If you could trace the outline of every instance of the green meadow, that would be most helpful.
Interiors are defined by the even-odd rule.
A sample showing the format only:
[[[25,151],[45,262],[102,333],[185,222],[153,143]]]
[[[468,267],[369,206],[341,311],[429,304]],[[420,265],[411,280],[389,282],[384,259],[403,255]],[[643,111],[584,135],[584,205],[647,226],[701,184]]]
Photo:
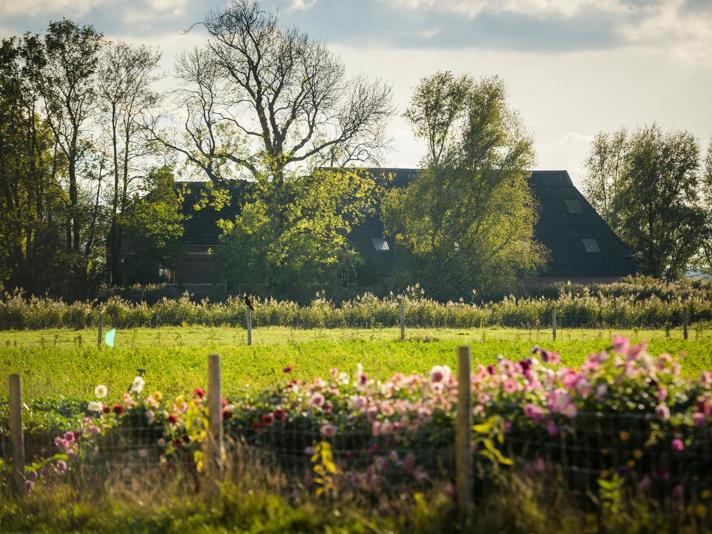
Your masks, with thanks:
[[[537,344],[560,353],[565,364],[579,365],[589,353],[606,349],[613,334],[620,333],[635,341],[648,340],[651,354],[666,352],[673,354],[684,353],[683,374],[696,377],[702,370],[712,369],[712,330],[690,329],[689,340],[684,340],[681,331],[648,330],[562,329],[554,342],[550,330],[496,329],[408,329],[406,342],[400,342],[398,328],[364,329],[295,329],[284,327],[267,327],[254,329],[252,346],[247,345],[245,330],[239,327],[189,327],[137,328],[117,331],[115,348],[97,348],[97,331],[93,329],[76,330],[0,331],[0,380],[5,386],[9,374],[18,372],[22,374],[25,399],[54,398],[91,399],[96,384],[108,385],[112,398],[118,398],[127,388],[139,368],[145,369],[146,387],[170,395],[186,392],[207,383],[207,355],[215,353],[222,355],[223,388],[227,396],[292,379],[305,379],[326,375],[333,367],[352,372],[360,362],[371,376],[385,378],[395,373],[427,372],[433,365],[446,364],[455,369],[457,346],[470,345],[475,363],[493,363],[499,355],[513,359],[522,359]],[[0,398],[7,398],[7,387],[0,388]],[[287,376],[282,369],[292,367],[291,373]]]

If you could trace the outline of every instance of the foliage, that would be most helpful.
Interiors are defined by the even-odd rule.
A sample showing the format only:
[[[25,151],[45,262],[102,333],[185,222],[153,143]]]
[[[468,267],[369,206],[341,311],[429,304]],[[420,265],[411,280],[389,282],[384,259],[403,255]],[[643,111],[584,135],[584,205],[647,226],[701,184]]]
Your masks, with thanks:
[[[307,328],[394,326],[399,324],[400,303],[405,297],[408,324],[423,327],[472,327],[491,326],[538,327],[550,324],[552,309],[556,308],[561,325],[581,327],[620,326],[634,327],[680,325],[686,312],[690,323],[712,319],[712,302],[709,298],[709,282],[689,282],[668,288],[660,283],[623,283],[607,286],[599,291],[579,286],[564,286],[557,298],[530,297],[518,298],[511,296],[495,302],[467,303],[462,300],[443,302],[427,298],[415,287],[401,295],[391,294],[380,299],[368,293],[338,304],[318,296],[307,305],[301,306],[295,302],[255,298],[254,325],[277,325]],[[225,302],[193,301],[187,295],[175,300],[164,298],[149,306],[145,302],[133,303],[113,297],[102,304],[78,301],[73,303],[37,297],[26,298],[20,293],[4,294],[0,304],[0,329],[81,328],[98,324],[100,312],[104,312],[106,322],[120,328],[190,325],[245,325],[246,306],[241,298],[230,297]],[[683,293],[677,293],[673,287],[685,288]]]
[[[72,266],[70,255],[60,246],[63,231],[62,222],[66,215],[66,197],[57,175],[66,168],[66,159],[53,156],[54,141],[47,121],[39,115],[39,97],[33,81],[44,60],[40,40],[28,35],[25,39],[3,39],[0,49],[0,283],[8,287],[23,287],[32,292],[48,291],[52,294],[65,294],[68,287],[67,272]]]
[[[594,207],[598,208],[609,224],[631,249],[641,272],[668,280],[679,278],[686,270],[691,259],[701,248],[706,222],[705,213],[701,205],[700,150],[697,140],[687,132],[664,132],[656,124],[628,135],[624,130],[611,135],[601,134],[596,139],[587,163],[586,192]]]
[[[535,485],[550,496],[566,490],[579,495],[586,476],[597,488],[590,498],[578,498],[579,507],[622,527],[631,521],[658,522],[669,516],[694,523],[707,520],[702,503],[712,495],[707,477],[709,428],[712,421],[712,374],[705,372],[698,380],[682,378],[679,360],[666,354],[655,357],[646,351],[645,343],[634,345],[617,335],[607,351],[593,352],[578,368],[563,365],[558,354],[538,348],[519,361],[500,358],[495,364],[475,366],[471,381],[477,487],[491,485],[492,489],[476,497],[484,505],[490,497],[517,487],[524,506],[518,519],[538,526],[535,501],[526,500]],[[404,501],[422,511],[422,496],[447,493],[451,467],[442,462],[454,438],[453,425],[457,408],[457,379],[448,366],[438,365],[425,375],[394,374],[389,380],[374,380],[359,365],[353,374],[333,369],[328,377],[304,381],[297,380],[223,402],[222,413],[226,433],[283,463],[301,453],[313,462],[317,477],[306,488],[318,495],[354,504],[371,502],[378,507],[372,516],[389,519]],[[206,424],[205,391],[200,388],[173,400],[145,392],[143,378],[137,377],[119,403],[105,404],[102,386],[96,388],[98,399],[88,405],[94,415],[83,420],[80,427],[55,438],[58,453],[29,467],[28,476],[31,497],[70,484],[82,484],[87,474],[113,459],[125,462],[127,453],[139,454],[145,464],[144,472],[165,479],[177,470],[200,473]],[[578,472],[578,478],[561,479],[561,469]],[[497,513],[486,520],[504,521]],[[583,447],[587,454],[570,454]],[[253,473],[262,467],[251,463]]]
[[[290,175],[280,187],[268,180],[262,181],[242,206],[240,214],[232,221],[222,221],[223,235],[215,251],[216,260],[219,266],[219,279],[228,281],[231,287],[265,285],[272,291],[298,298],[313,293],[314,289],[334,282],[341,270],[360,261],[358,256],[346,238],[352,227],[373,212],[374,200],[377,189],[375,182],[368,174],[354,170],[339,171],[322,169],[305,176]]]
[[[150,170],[146,180],[147,195],[142,198],[137,197],[124,208],[125,212],[120,216],[120,229],[126,235],[123,239],[131,253],[124,252],[123,266],[115,272],[122,272],[126,279],[136,282],[151,282],[159,279],[159,267],[173,267],[173,261],[182,248],[180,238],[183,234],[182,223],[185,217],[181,214],[182,194],[175,189],[172,171],[165,167]]]
[[[519,276],[533,271],[543,264],[542,248],[533,241],[533,228],[537,210],[527,183],[527,175],[533,161],[532,141],[526,134],[517,115],[507,105],[503,81],[496,78],[482,80],[476,83],[468,77],[456,79],[450,72],[441,72],[421,81],[415,92],[406,116],[412,123],[416,133],[426,141],[429,150],[423,170],[410,185],[390,192],[385,209],[386,229],[420,260],[416,270],[422,277],[421,281],[430,292],[442,298],[461,294],[463,287],[483,287],[498,288],[510,285]]]

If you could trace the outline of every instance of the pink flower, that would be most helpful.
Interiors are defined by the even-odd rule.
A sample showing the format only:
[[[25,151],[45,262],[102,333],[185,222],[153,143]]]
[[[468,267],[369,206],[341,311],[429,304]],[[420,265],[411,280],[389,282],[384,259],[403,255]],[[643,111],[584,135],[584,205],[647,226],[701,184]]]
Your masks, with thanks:
[[[321,426],[320,431],[321,435],[326,438],[333,438],[335,435],[337,430],[336,427],[330,424],[325,424]]]
[[[516,382],[513,379],[509,379],[504,382],[503,386],[504,392],[508,394],[512,394],[516,392],[518,390],[518,386]]]
[[[68,441],[66,442],[71,442],[75,441],[75,435],[73,432],[69,431],[66,431],[64,435],[64,440]]]
[[[58,474],[61,475],[65,474],[67,472],[68,468],[66,461],[62,460],[58,460],[56,464],[56,469]]]
[[[667,421],[670,417],[670,413],[669,409],[667,405],[660,403],[656,408],[656,416],[662,421]]]
[[[374,421],[372,425],[372,435],[375,437],[379,436],[381,432],[381,422],[379,421]]]
[[[678,452],[682,452],[685,448],[684,444],[682,440],[678,438],[674,439],[673,439],[671,444],[674,451]]]
[[[699,412],[695,412],[693,415],[693,420],[695,427],[699,428],[703,426],[705,422],[705,417],[704,413]]]
[[[313,394],[310,400],[312,406],[320,407],[324,404],[325,400],[324,396],[320,393],[319,394],[318,392]]]
[[[538,422],[542,419],[544,414],[543,410],[538,406],[530,403],[525,406],[524,411],[525,416],[530,418],[537,422]]]
[[[450,368],[447,366],[434,366],[430,372],[430,379],[431,383],[445,382],[449,379],[451,372]]]
[[[558,429],[552,420],[548,420],[546,428],[547,429],[547,433],[552,437],[557,435],[558,433]]]
[[[614,336],[612,344],[613,349],[619,352],[626,350],[629,346],[629,342],[626,338],[618,334]]]

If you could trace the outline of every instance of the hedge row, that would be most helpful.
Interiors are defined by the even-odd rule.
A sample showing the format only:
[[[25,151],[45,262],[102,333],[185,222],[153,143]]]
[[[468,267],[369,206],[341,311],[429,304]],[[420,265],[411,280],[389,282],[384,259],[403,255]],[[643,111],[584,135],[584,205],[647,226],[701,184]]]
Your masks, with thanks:
[[[534,328],[551,325],[551,311],[556,307],[559,326],[564,327],[648,327],[680,326],[686,313],[690,322],[710,321],[712,317],[712,299],[698,294],[685,299],[665,299],[654,295],[641,299],[636,296],[604,296],[592,293],[564,293],[556,299],[507,297],[499,301],[485,303],[437,302],[412,291],[406,298],[407,325],[426,327],[467,327],[498,326]],[[69,302],[37,297],[27,298],[19,294],[6,294],[0,301],[0,329],[82,328],[96,326],[103,311],[105,324],[122,328],[191,325],[220,326],[245,324],[246,305],[241,300],[233,297],[222,303],[206,301],[193,302],[187,294],[177,299],[162,299],[154,304],[133,303],[114,297],[104,302]],[[338,305],[324,299],[316,299],[304,307],[294,302],[256,298],[253,325],[276,325],[302,328],[371,327],[399,325],[400,297],[392,296],[381,298],[366,294]]]

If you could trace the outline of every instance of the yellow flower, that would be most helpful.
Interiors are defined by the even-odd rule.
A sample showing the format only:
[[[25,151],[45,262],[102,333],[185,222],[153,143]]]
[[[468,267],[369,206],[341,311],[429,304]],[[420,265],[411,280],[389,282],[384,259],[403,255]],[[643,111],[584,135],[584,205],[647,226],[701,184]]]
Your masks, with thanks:
[[[621,431],[619,434],[619,438],[623,441],[627,441],[630,439],[630,435],[629,432],[625,431]]]
[[[642,451],[638,449],[637,449],[633,451],[633,455],[635,459],[640,459],[642,456]]]
[[[709,490],[706,489],[701,492],[700,496],[702,499],[706,499],[710,498],[711,495],[712,497],[712,492]]]
[[[695,513],[699,518],[703,518],[706,516],[707,512],[705,505],[699,504],[695,507]]]

